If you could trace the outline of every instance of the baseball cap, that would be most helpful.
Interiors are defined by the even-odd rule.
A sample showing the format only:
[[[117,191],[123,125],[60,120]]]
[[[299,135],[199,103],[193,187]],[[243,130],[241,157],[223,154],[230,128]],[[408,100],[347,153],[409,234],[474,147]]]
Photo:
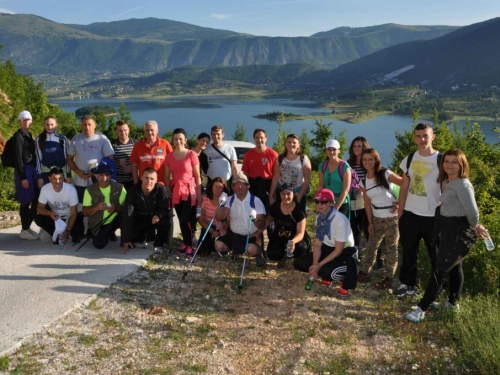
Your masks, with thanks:
[[[30,112],[25,110],[19,113],[18,120],[22,121],[27,120],[32,120],[32,117]]]
[[[240,172],[234,179],[232,183],[233,185],[239,182],[242,182],[248,185],[249,185],[249,183],[248,179],[246,175]]]
[[[326,149],[330,148],[334,148],[338,150],[340,149],[340,145],[338,141],[333,139],[332,139],[328,141],[326,145]]]
[[[328,202],[326,201],[334,201],[334,195],[332,191],[328,189],[322,189],[318,191],[314,199],[316,200]]]
[[[101,174],[112,175],[112,169],[109,165],[105,164],[100,164],[95,170],[94,174]]]
[[[287,191],[288,192],[294,192],[294,188],[292,184],[290,183],[284,183],[284,184],[280,186],[280,193],[283,192]]]

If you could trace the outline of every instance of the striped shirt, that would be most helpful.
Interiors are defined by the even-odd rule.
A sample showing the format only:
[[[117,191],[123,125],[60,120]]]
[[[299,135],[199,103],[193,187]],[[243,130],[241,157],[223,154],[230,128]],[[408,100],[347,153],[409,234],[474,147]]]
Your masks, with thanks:
[[[130,158],[134,144],[138,141],[130,137],[128,143],[124,144],[119,141],[119,139],[113,139],[111,143],[115,153],[113,157],[115,163],[116,171],[116,182],[123,183],[133,181],[132,173],[124,173],[124,166],[119,163],[122,158],[126,160],[125,166],[131,166]]]
[[[202,207],[205,211],[205,219],[209,222],[211,221],[214,216],[217,209],[218,205],[213,205],[209,198],[205,195],[203,199]],[[222,221],[215,219],[213,223],[214,226],[215,224],[216,229],[219,230],[223,228],[223,224]]]

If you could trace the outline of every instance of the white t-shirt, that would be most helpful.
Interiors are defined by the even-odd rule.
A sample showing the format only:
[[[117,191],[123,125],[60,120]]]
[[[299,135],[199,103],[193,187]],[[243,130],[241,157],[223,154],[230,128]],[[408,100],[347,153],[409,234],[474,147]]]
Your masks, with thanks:
[[[207,174],[209,178],[213,180],[217,177],[221,177],[227,181],[232,175],[231,165],[226,158],[225,158],[218,152],[214,148],[212,143],[203,151],[206,155],[208,160],[208,169]],[[229,160],[233,161],[237,161],[237,155],[234,147],[226,143],[217,149],[224,154]]]
[[[374,178],[370,179],[366,176],[366,185],[365,187],[362,180],[360,180],[360,186],[366,189],[366,194],[371,199],[373,216],[379,218],[385,218],[397,216],[397,212],[393,214],[391,213],[389,208],[385,209],[376,209],[372,206],[380,207],[386,207],[391,206],[396,200],[392,192],[394,188],[393,184],[388,180],[389,176],[394,173],[390,170],[386,170],[385,175],[386,180],[389,184],[390,190],[385,189],[384,187],[376,184]]]
[[[81,133],[75,136],[71,141],[67,155],[71,155],[75,156],[75,162],[78,168],[83,171],[88,171],[93,168],[106,156],[114,155],[114,151],[109,140],[105,135],[98,133],[88,137]],[[92,184],[92,179],[85,180],[76,175],[75,176],[75,186],[88,186]]]
[[[77,192],[74,186],[70,184],[63,182],[63,186],[61,192],[55,192],[51,183],[44,185],[41,190],[39,197],[39,202],[43,204],[48,204],[52,211],[57,214],[60,218],[67,219],[70,215],[71,212],[70,207],[79,204]]]
[[[355,246],[354,238],[352,232],[350,223],[346,216],[339,212],[337,212],[331,223],[331,238],[330,240],[326,234],[322,242],[328,246],[335,247],[335,241],[344,242],[345,244],[345,248]],[[316,219],[316,225],[317,223],[317,217]]]
[[[431,156],[427,157],[423,157],[416,151],[411,162],[409,171],[410,185],[404,209],[420,216],[433,217],[435,214],[435,208],[439,205],[440,191],[440,187],[437,181],[439,173],[439,167],[437,163],[438,152],[437,151]],[[408,156],[401,162],[400,167],[405,174],[407,171],[406,165]]]
[[[234,200],[232,206],[231,204],[232,196],[228,198],[225,208],[226,207],[230,209],[230,228],[233,233],[235,233],[246,236],[248,233],[249,217],[249,213],[251,209],[250,202],[250,197],[251,195],[248,191],[247,195],[243,201],[241,201],[234,195]],[[257,215],[261,214],[265,215],[266,213],[264,205],[261,200],[255,196],[254,201],[255,208]],[[255,233],[258,229],[253,222],[250,229],[250,233]]]
[[[295,160],[291,161],[283,157],[280,167],[280,175],[279,184],[282,185],[286,183],[291,183],[294,187],[294,192],[299,192],[301,187],[304,184],[303,166],[310,162],[309,158],[305,154],[303,157],[303,161],[301,161],[301,156],[297,157]]]

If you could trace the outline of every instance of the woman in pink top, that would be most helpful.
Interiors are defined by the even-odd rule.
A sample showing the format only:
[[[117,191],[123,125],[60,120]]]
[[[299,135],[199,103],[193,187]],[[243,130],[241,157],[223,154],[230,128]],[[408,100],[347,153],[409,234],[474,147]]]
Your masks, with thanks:
[[[181,249],[176,252],[180,255],[186,254],[189,259],[193,255],[192,243],[192,238],[195,230],[192,223],[196,223],[196,205],[201,206],[202,201],[200,172],[199,165],[199,160],[196,153],[186,148],[186,135],[184,129],[178,128],[173,131],[173,141],[174,151],[166,155],[165,162],[165,183],[169,197],[171,198],[179,220],[183,242]]]

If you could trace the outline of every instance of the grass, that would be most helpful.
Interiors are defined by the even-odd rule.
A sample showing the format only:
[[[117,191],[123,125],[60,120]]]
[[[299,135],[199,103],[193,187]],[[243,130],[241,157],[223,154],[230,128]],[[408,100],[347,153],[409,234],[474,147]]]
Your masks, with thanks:
[[[0,371],[7,371],[9,367],[11,361],[9,357],[7,356],[4,356],[0,357]]]
[[[87,335],[82,335],[77,339],[77,343],[87,346],[92,345],[98,342],[99,340],[99,338],[91,334]]]

